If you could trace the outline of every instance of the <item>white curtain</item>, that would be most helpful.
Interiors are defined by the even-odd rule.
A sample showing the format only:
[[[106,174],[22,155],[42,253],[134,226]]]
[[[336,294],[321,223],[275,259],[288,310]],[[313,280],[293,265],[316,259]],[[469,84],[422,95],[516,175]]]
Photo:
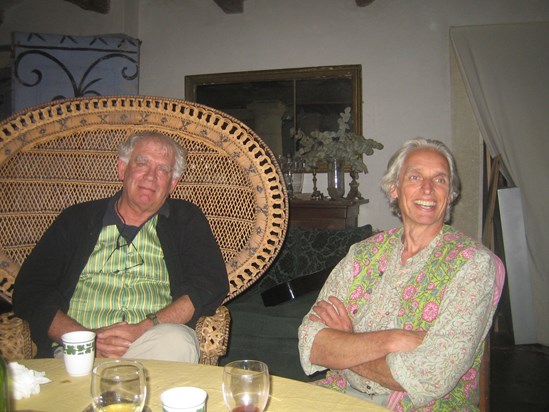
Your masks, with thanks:
[[[461,27],[451,28],[450,36],[474,113],[483,137],[492,156],[501,154],[503,162],[503,172],[509,180],[521,189],[533,299],[539,344],[549,345],[549,236],[549,144],[549,22]]]

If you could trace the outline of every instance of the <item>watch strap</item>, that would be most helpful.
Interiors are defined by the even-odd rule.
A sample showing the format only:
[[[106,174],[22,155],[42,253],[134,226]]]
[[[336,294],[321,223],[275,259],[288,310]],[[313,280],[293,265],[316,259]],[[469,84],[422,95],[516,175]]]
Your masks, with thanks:
[[[159,325],[160,323],[159,321],[156,313],[150,313],[146,315],[146,318],[152,321],[154,325]]]

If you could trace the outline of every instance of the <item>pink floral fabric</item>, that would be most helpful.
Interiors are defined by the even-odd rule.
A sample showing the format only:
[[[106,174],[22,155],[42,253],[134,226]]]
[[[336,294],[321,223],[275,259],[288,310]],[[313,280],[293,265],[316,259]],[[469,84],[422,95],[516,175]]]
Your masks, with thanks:
[[[323,300],[332,295],[343,301],[353,322],[355,333],[399,328],[409,330],[429,331],[424,341],[415,351],[390,354],[385,358],[393,376],[406,390],[405,394],[392,394],[389,390],[348,370],[328,371],[327,377],[318,383],[344,393],[349,385],[367,395],[388,394],[392,409],[409,411],[416,410],[476,410],[479,398],[478,383],[478,371],[483,350],[483,340],[489,329],[494,310],[493,300],[495,283],[494,274],[494,256],[482,246],[449,226],[444,226],[440,234],[425,248],[403,265],[400,258],[402,251],[402,228],[381,233],[352,246],[348,254],[335,268],[320,293],[318,300]],[[324,328],[323,324],[310,321],[306,315],[299,331],[299,346],[302,366],[308,374],[324,369],[309,362],[311,346],[318,331]]]

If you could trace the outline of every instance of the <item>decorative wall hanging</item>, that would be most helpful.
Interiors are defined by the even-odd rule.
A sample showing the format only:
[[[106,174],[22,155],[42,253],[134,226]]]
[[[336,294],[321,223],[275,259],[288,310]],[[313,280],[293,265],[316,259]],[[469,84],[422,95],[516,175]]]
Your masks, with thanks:
[[[33,33],[15,32],[13,36],[12,93],[12,111],[15,112],[27,107],[58,99],[75,97],[119,95],[138,95],[139,63],[140,40],[121,34],[113,35],[79,36]]]

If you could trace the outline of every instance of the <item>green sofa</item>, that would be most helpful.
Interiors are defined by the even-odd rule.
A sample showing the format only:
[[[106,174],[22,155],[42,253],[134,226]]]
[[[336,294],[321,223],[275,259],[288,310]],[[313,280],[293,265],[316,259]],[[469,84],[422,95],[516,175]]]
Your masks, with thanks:
[[[270,268],[250,289],[227,304],[231,313],[232,321],[227,355],[219,360],[221,365],[237,359],[256,359],[268,363],[271,374],[304,381],[318,378],[317,376],[309,377],[302,370],[299,359],[297,331],[302,319],[315,301],[321,286],[328,273],[345,255],[351,245],[372,235],[371,224],[356,228],[341,230],[314,228],[290,227],[282,249]],[[292,294],[297,296],[288,298]]]

